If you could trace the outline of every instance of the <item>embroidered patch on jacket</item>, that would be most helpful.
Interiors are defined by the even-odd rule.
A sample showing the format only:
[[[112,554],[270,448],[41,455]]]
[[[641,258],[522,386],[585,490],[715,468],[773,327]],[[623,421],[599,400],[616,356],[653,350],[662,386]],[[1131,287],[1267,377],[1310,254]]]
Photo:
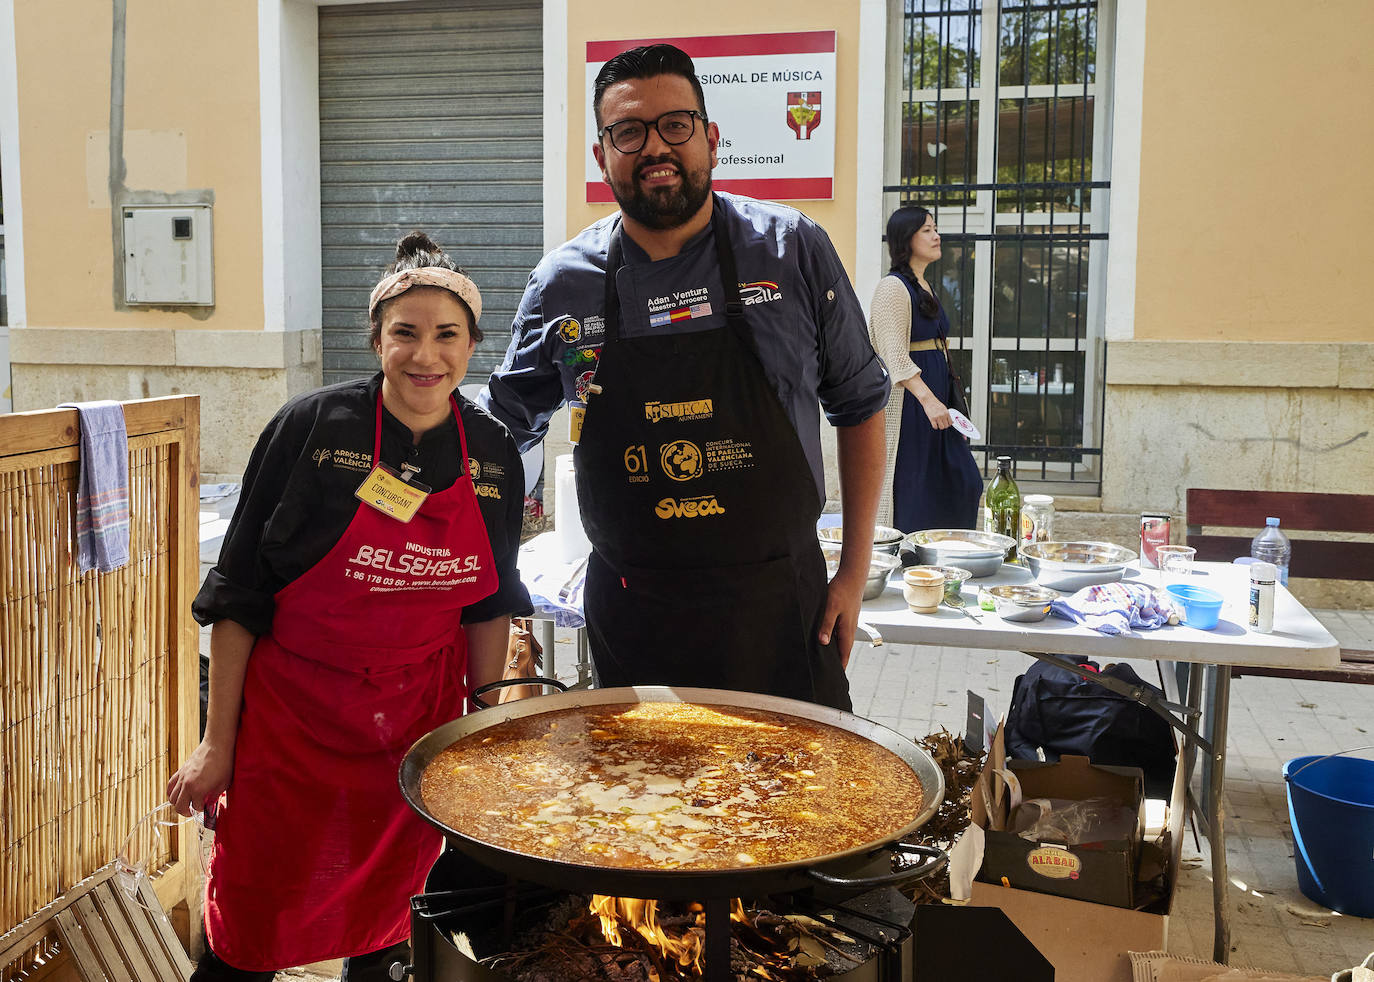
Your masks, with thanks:
[[[712,306],[708,301],[683,307],[680,307],[651,314],[649,320],[650,326],[655,327],[665,326],[678,321],[709,316],[712,312]]]
[[[329,464],[330,468],[358,472],[369,472],[372,467],[371,455],[348,449],[319,449],[312,453],[311,458],[318,468]]]
[[[586,362],[594,362],[598,360],[601,349],[601,345],[567,348],[561,357],[562,362],[570,367],[579,365]]]
[[[755,282],[739,284],[742,303],[747,306],[766,303],[782,299],[782,294],[777,283],[770,281],[755,281]]]
[[[580,340],[582,336],[582,326],[578,320],[572,317],[567,317],[560,322],[557,328],[557,334],[563,341],[569,344],[573,344]]]
[[[595,369],[578,374],[575,380],[575,391],[577,400],[585,404],[589,394],[589,389],[595,376]]]

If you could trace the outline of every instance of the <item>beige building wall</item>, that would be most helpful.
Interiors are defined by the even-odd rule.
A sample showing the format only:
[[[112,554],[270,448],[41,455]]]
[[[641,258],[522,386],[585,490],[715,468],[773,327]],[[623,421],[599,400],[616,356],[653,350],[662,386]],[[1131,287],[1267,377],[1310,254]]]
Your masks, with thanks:
[[[204,394],[202,470],[215,473],[240,469],[263,422],[287,395],[319,379],[318,339],[282,332],[264,335],[262,162],[257,5],[184,0],[174,4],[123,4],[122,46],[107,3],[79,0],[57,11],[47,3],[15,3],[22,199],[6,218],[23,222],[25,309],[10,335],[15,410],[40,409],[73,399],[124,399],[187,392]],[[213,201],[214,306],[128,307],[123,301],[120,201],[197,200]]]
[[[257,17],[253,6],[190,0],[169,5],[128,4],[122,65],[123,131],[113,142],[127,169],[122,185],[129,190],[168,193],[208,188],[214,195],[216,305],[202,322],[217,329],[262,328],[261,167],[258,112]],[[15,9],[20,91],[28,327],[194,327],[196,312],[120,308],[113,295],[114,247],[110,192],[112,65],[111,4],[83,0],[57,16],[44,4],[21,4]],[[72,17],[104,29],[72,30]]]
[[[1302,13],[1284,0],[1151,0],[1148,9],[1141,164],[1136,339],[1307,342],[1374,341],[1374,318],[1360,285],[1372,255],[1369,230],[1374,226],[1374,197],[1364,192],[1374,151],[1374,125],[1369,124],[1369,94],[1374,88],[1374,60],[1369,59],[1369,42],[1374,36],[1374,5],[1365,0],[1330,0]]]
[[[1117,86],[1135,84],[1142,95],[1133,332],[1108,342],[1102,511],[1119,519],[1107,524],[1123,537],[1139,510],[1165,510],[1181,517],[1187,487],[1364,492],[1374,478],[1374,324],[1365,294],[1374,202],[1363,190],[1374,134],[1367,121],[1374,66],[1366,50],[1374,29],[1374,7],[1365,0],[1330,0],[1299,16],[1282,0],[1147,0],[1143,79],[1117,78]],[[1312,581],[1299,584],[1299,596],[1316,603],[1343,604],[1347,588]],[[1112,249],[1122,244],[1114,211]]]

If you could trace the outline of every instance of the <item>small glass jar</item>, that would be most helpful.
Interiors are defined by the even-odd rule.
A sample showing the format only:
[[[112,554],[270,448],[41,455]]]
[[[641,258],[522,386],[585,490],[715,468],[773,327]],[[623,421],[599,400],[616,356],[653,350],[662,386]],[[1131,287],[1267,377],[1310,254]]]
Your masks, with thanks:
[[[1022,510],[1022,539],[1025,544],[1040,542],[1053,541],[1053,524],[1054,518],[1053,497],[1045,494],[1029,494],[1023,497]]]

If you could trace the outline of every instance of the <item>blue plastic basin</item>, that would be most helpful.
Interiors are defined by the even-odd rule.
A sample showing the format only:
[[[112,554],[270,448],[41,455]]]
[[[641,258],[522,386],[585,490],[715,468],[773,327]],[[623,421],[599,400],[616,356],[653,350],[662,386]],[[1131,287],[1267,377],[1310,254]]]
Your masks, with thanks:
[[[1220,593],[1203,587],[1184,584],[1171,584],[1166,587],[1166,591],[1182,608],[1184,621],[1191,627],[1203,630],[1212,630],[1217,626],[1224,599]]]

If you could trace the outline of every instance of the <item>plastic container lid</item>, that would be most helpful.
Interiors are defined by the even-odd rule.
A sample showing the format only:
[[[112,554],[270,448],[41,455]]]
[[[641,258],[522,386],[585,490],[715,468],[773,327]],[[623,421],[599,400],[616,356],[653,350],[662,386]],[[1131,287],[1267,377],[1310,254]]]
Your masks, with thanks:
[[[1053,496],[1044,494],[1029,494],[1023,497],[1024,504],[1037,505],[1048,505],[1052,504],[1054,500]]]
[[[1250,575],[1252,580],[1269,581],[1277,580],[1278,570],[1276,565],[1269,562],[1256,560],[1249,564],[1250,568]]]

